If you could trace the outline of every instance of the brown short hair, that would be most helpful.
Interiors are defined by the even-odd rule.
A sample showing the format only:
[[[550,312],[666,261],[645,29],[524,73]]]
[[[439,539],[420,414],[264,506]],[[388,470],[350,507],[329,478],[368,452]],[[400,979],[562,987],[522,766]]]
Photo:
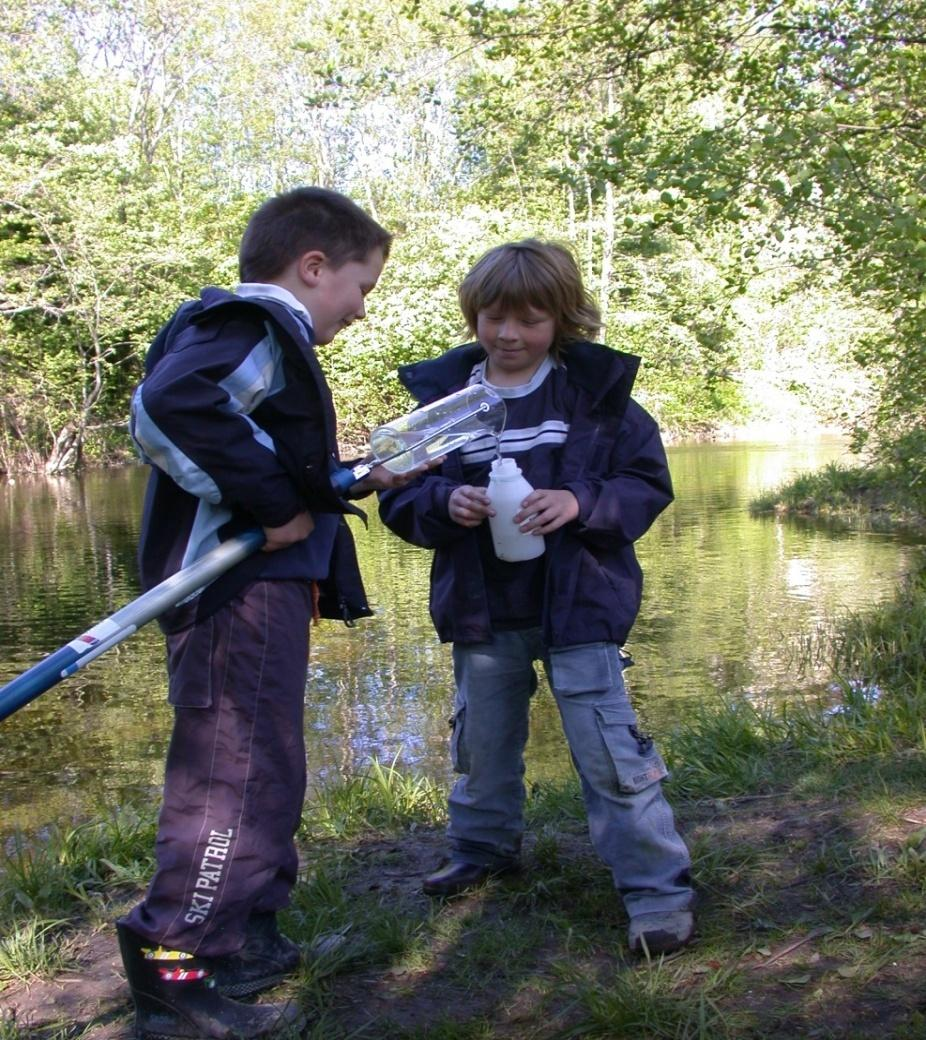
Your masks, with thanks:
[[[551,314],[555,320],[554,349],[567,342],[595,336],[601,326],[600,311],[584,288],[580,271],[571,250],[559,243],[528,239],[495,247],[485,253],[468,272],[459,289],[459,303],[470,331],[475,335],[479,312],[495,306],[517,310],[530,306]]]
[[[363,262],[374,249],[379,248],[387,257],[393,237],[349,198],[335,191],[318,187],[301,187],[277,195],[264,202],[252,215],[244,232],[239,251],[239,275],[242,282],[269,281],[280,275],[293,260],[315,249],[325,253],[335,269],[350,261]]]

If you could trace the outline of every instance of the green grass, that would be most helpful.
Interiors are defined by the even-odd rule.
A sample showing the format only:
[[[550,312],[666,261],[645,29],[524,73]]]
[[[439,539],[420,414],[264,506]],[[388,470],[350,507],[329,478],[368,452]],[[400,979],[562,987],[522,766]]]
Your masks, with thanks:
[[[351,853],[334,854],[321,851],[318,864],[309,877],[298,885],[284,919],[287,933],[301,944],[307,953],[306,964],[301,977],[302,989],[314,991],[322,980],[343,971],[348,966],[357,967],[407,955],[418,942],[420,923],[397,907],[381,899],[375,892],[360,894],[350,892],[346,885],[354,868]]]
[[[750,504],[750,511],[756,515],[767,513],[793,514],[841,520],[855,525],[870,526],[887,529],[898,526],[922,527],[924,502],[902,474],[887,466],[869,465],[849,466],[833,461],[817,471],[801,473],[786,483],[755,498]]]
[[[547,827],[552,829],[568,821],[582,821],[586,817],[578,785],[537,781],[530,786],[524,812],[527,826],[538,830]]]
[[[926,582],[920,575],[875,613],[851,618],[826,648],[843,712],[826,714],[827,702],[799,701],[774,709],[741,700],[702,706],[663,742],[674,775],[667,792],[689,842],[700,901],[697,945],[673,957],[636,962],[627,954],[625,914],[607,871],[590,850],[577,779],[532,785],[526,805],[525,873],[490,883],[461,899],[430,901],[420,893],[420,876],[442,843],[446,790],[379,762],[316,791],[306,804],[301,835],[304,869],[281,924],[305,951],[305,966],[284,991],[313,1012],[309,1040],[570,1040],[645,1037],[649,1040],[783,1040],[794,1036],[911,1038],[926,1035],[921,1004],[926,971],[926,819],[916,824],[926,804],[924,649]],[[22,836],[0,864],[0,897],[6,938],[0,952],[0,981],[44,978],[66,966],[82,922],[112,919],[125,898],[136,898],[151,866],[155,818],[131,810],[30,843]],[[36,1035],[10,1017],[0,990],[0,1040]],[[48,1025],[41,1038],[72,1036]]]
[[[15,1011],[8,1014],[0,1013],[0,1040],[82,1040],[95,1032],[95,1027],[91,1025],[85,1028],[75,1028],[73,1023],[61,1021],[42,1026],[41,1034],[37,1033],[28,1022],[22,1021]]]
[[[775,789],[793,774],[810,752],[810,748],[796,742],[796,726],[790,717],[771,708],[763,708],[741,699],[720,701],[696,708],[684,725],[676,727],[664,742],[664,752],[672,774],[671,790],[681,797],[726,797]]]
[[[52,978],[70,963],[66,941],[62,941],[62,921],[44,921],[36,918],[26,921],[6,934],[0,941],[0,985],[13,981],[28,982],[35,979]]]
[[[156,831],[156,817],[153,809],[139,810],[123,807],[102,818],[73,827],[52,827],[42,840],[31,839],[21,833],[15,834],[0,862],[0,922],[24,910],[31,914],[57,915],[98,906],[107,894],[118,888],[135,888],[147,879],[154,865],[153,850]]]
[[[926,566],[911,576],[894,598],[876,611],[854,614],[843,622],[834,638],[833,669],[838,676],[862,677],[870,684],[883,685],[896,694],[918,697],[926,680],[923,664],[926,652]]]
[[[562,1034],[563,1038],[587,1038],[591,1040],[612,1040],[616,1037],[645,1037],[657,1040],[720,1040],[740,1035],[733,1030],[733,1018],[720,1010],[713,1001],[712,993],[723,989],[722,973],[714,973],[703,979],[699,991],[690,995],[680,991],[684,973],[658,959],[642,972],[620,970],[610,979],[580,986],[577,1001],[581,1010],[578,1023]]]
[[[433,782],[421,776],[410,776],[397,770],[394,764],[386,765],[374,760],[362,773],[339,778],[336,783],[324,786],[312,794],[303,821],[305,834],[312,838],[346,838],[369,830],[400,829],[413,825],[432,824],[442,819],[445,809],[445,793]]]

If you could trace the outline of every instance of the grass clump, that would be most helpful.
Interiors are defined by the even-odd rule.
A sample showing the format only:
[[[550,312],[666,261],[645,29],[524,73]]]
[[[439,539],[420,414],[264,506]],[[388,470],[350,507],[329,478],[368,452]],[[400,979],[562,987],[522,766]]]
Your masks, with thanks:
[[[62,942],[62,927],[66,922],[57,920],[48,921],[33,918],[11,931],[0,940],[0,984],[16,981],[27,982],[34,979],[51,979],[69,963],[66,943]]]
[[[926,656],[926,566],[922,565],[907,580],[894,598],[875,611],[851,615],[842,623],[834,641],[833,667],[837,675],[863,678],[869,685],[883,686],[896,693],[915,694],[920,692],[926,677],[923,666]]]
[[[400,905],[391,905],[373,893],[352,892],[349,887],[353,858],[350,853],[335,856],[328,853],[315,866],[308,877],[295,888],[291,905],[285,913],[285,930],[308,952],[300,984],[305,988],[313,989],[323,980],[345,970],[349,966],[356,967],[404,956],[416,946],[420,923],[408,916]]]
[[[27,1021],[22,1021],[14,1010],[11,1014],[7,1015],[0,1013],[0,1040],[38,1040],[39,1035],[43,1040],[83,1040],[94,1032],[93,1027],[83,1028],[77,1027],[73,1022],[60,1022],[43,1024],[40,1035]]]
[[[789,716],[771,708],[764,708],[744,699],[725,699],[719,702],[698,707],[686,723],[672,731],[664,742],[666,757],[672,773],[670,788],[676,797],[726,797],[767,791],[784,782],[810,754],[810,745],[797,739],[801,729]]]
[[[546,781],[535,781],[530,785],[524,811],[526,825],[536,830],[553,829],[566,822],[579,822],[585,820],[586,813],[577,780],[573,773],[573,782],[557,783]]]
[[[106,893],[123,886],[135,887],[144,882],[154,867],[155,811],[121,807],[100,819],[71,827],[52,827],[44,839],[37,841],[17,832],[11,839],[0,860],[0,920],[20,910],[41,915],[59,915],[100,904]]]
[[[774,512],[783,515],[800,515],[842,520],[853,524],[887,528],[898,526],[922,527],[924,522],[922,503],[905,479],[893,468],[883,465],[864,465],[850,466],[837,462],[831,462],[818,471],[801,473],[786,483],[759,496],[750,503],[750,511],[755,515]]]
[[[580,1010],[576,1023],[562,1036],[592,1040],[613,1040],[617,1037],[645,1037],[655,1040],[721,1040],[742,1035],[732,1030],[732,1022],[714,1003],[710,990],[720,988],[715,979],[707,980],[698,993],[685,986],[685,976],[659,959],[642,971],[619,970],[610,981],[581,986],[578,996]]]
[[[346,838],[368,831],[386,831],[437,823],[444,817],[446,794],[438,785],[424,777],[405,774],[395,768],[395,763],[386,766],[374,759],[363,772],[342,778],[313,792],[303,815],[303,827],[308,837]]]

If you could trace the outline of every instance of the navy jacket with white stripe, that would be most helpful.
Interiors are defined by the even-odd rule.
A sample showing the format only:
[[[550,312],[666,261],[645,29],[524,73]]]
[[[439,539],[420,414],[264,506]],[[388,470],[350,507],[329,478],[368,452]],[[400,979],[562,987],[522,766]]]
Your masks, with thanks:
[[[571,490],[579,503],[579,518],[546,537],[546,570],[542,619],[546,645],[558,647],[603,641],[624,644],[636,618],[641,601],[643,577],[633,546],[674,498],[667,461],[656,422],[630,395],[640,359],[584,340],[566,345],[560,353],[569,381],[576,389],[574,410],[560,458],[557,487]],[[451,453],[441,468],[400,489],[379,493],[382,520],[407,542],[436,550],[431,573],[430,606],[432,619],[442,641],[473,643],[491,640],[491,626],[476,532],[450,520],[448,504],[451,492],[464,481],[460,451]],[[486,356],[479,344],[467,344],[430,359],[400,368],[400,379],[418,400],[426,403],[466,385],[474,365]]]
[[[227,538],[248,528],[281,526],[307,508],[317,525],[307,540],[271,554],[258,553],[242,562],[192,599],[159,618],[163,631],[177,631],[205,618],[254,579],[299,579],[319,581],[321,616],[350,620],[370,614],[344,513],[360,513],[332,490],[329,471],[339,464],[336,437],[336,419],[328,386],[314,352],[310,330],[288,307],[271,299],[246,299],[217,288],[205,288],[199,300],[184,305],[158,335],[148,353],[145,378],[132,397],[131,433],[145,461],[153,465],[144,505],[139,554],[142,585],[147,590]]]

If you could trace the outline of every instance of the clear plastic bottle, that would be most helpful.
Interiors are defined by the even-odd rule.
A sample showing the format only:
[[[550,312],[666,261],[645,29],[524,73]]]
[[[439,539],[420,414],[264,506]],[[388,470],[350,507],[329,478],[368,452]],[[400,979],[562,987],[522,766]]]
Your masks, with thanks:
[[[503,399],[489,387],[479,383],[464,388],[372,431],[369,444],[376,464],[381,464],[394,473],[404,473],[422,464],[449,453],[481,436],[489,436],[494,442],[493,447],[497,449],[497,438],[504,425],[506,410]]]
[[[522,500],[534,490],[512,458],[498,458],[492,463],[488,488],[488,493],[495,515],[488,518],[495,552],[499,559],[512,562],[534,559],[545,551],[545,540],[543,536],[522,532],[517,524],[513,522],[514,515],[519,512]]]

